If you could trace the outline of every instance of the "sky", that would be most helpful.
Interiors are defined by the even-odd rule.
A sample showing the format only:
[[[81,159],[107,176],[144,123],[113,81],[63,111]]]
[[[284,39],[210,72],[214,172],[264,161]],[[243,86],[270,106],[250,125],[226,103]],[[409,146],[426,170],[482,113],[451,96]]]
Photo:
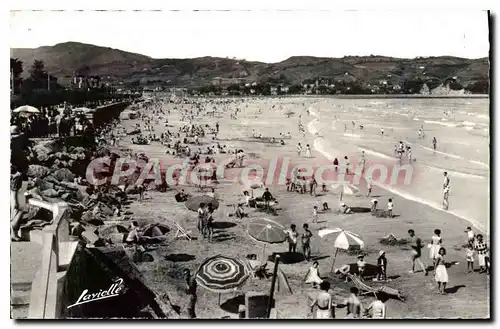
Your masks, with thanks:
[[[407,58],[448,55],[469,58],[488,57],[489,48],[487,12],[478,10],[458,11],[385,11],[266,11],[234,12],[150,11],[144,12],[120,11],[23,11],[11,12],[9,37],[11,48],[32,48],[64,42],[73,41],[120,49],[157,58],[187,58],[207,56],[227,57],[268,62],[277,62],[293,56],[341,57],[352,55],[380,55]]]

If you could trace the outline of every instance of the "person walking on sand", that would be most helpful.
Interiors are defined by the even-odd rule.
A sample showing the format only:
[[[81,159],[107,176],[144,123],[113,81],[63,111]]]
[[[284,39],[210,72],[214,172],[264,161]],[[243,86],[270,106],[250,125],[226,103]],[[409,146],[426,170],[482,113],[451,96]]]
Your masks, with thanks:
[[[301,237],[302,247],[305,260],[308,261],[310,260],[311,251],[310,242],[312,236],[312,232],[309,230],[309,226],[306,222],[303,226],[304,232]]]
[[[310,194],[312,197],[313,193],[315,197],[316,195],[316,189],[317,185],[318,185],[316,180],[315,177],[312,177],[309,181]]]
[[[370,176],[366,178],[367,190],[367,197],[370,197],[372,190],[372,180],[371,176]]]
[[[409,229],[408,232],[410,239],[409,244],[412,249],[411,251],[412,269],[409,274],[411,274],[415,273],[415,263],[416,263],[421,267],[424,274],[426,277],[428,274],[428,272],[426,268],[422,262],[420,258],[421,256],[421,251],[424,246],[421,240],[418,236],[415,235],[415,231],[413,229]]]
[[[339,162],[337,158],[334,158],[334,159],[333,163],[335,172],[338,172]]]
[[[308,143],[306,146],[306,156],[307,158],[311,158],[312,157],[310,145]]]
[[[382,126],[380,129],[381,136],[383,139],[384,135],[384,129]]]
[[[296,150],[297,150],[297,153],[299,157],[301,156],[302,148],[301,143],[298,143]]]
[[[315,260],[312,265],[309,269],[303,281],[307,284],[312,283],[315,289],[317,285],[322,283],[323,281],[320,277],[319,270],[318,265],[319,267],[319,263]]]
[[[189,318],[193,319],[196,318],[196,313],[195,311],[197,299],[197,283],[195,277],[192,276],[190,271],[188,270],[190,269],[184,269],[183,271],[185,282],[185,291],[187,295],[188,299],[188,304],[187,309]]]
[[[446,265],[444,257],[446,255],[446,251],[445,248],[441,247],[438,252],[438,254],[436,258],[434,263],[435,273],[435,281],[437,282],[438,286],[438,290],[440,294],[445,294],[445,289],[448,282],[448,275],[446,267]]]
[[[309,305],[311,313],[314,311],[314,307],[317,306],[316,313],[316,319],[331,319],[335,318],[335,313],[334,307],[337,306],[333,303],[331,294],[329,293],[330,287],[330,283],[327,281],[322,281],[320,284],[320,288],[321,292],[316,295],[316,297],[310,305]]]
[[[436,137],[433,137],[432,143],[433,145],[433,150],[436,151],[437,147],[437,141]]]
[[[443,175],[444,175],[443,192],[443,202],[442,202],[444,211],[445,210],[448,210],[449,206],[449,200],[450,184],[450,180],[447,174],[447,172],[444,172]]]
[[[434,231],[434,235],[431,237],[431,241],[429,258],[435,261],[438,255],[438,253],[441,247],[442,242],[441,231],[440,229],[435,229]]]

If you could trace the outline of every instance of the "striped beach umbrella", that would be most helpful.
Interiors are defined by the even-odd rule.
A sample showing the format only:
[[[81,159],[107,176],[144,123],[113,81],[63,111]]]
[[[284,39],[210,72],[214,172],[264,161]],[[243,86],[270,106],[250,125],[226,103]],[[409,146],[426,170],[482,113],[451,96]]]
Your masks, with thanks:
[[[216,255],[207,259],[201,264],[196,273],[195,279],[199,285],[208,290],[219,294],[219,305],[220,303],[220,294],[224,293],[233,292],[246,282],[249,276],[248,271],[244,263],[240,260],[220,255]]]
[[[356,245],[363,249],[364,243],[360,238],[359,235],[349,231],[338,228],[333,229],[322,229],[318,231],[318,235],[322,238],[332,234],[336,236],[334,246],[336,250],[332,265],[332,270],[335,263],[336,256],[339,249],[347,250],[351,246]]]
[[[344,182],[346,183],[339,183],[330,185],[332,189],[339,192],[340,194],[340,201],[342,201],[343,194],[344,195],[355,195],[359,192],[359,188],[356,186],[350,183]]]

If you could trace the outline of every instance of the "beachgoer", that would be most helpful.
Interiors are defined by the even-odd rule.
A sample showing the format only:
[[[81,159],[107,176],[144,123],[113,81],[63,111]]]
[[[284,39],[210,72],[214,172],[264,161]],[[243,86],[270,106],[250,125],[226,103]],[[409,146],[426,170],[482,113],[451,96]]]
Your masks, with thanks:
[[[388,201],[387,206],[387,217],[392,218],[393,216],[393,207],[394,207],[391,197]]]
[[[378,201],[376,198],[372,198],[370,202],[371,202],[371,212],[374,213],[375,213],[377,209]]]
[[[474,248],[473,244],[469,242],[469,243],[467,246],[465,251],[467,264],[467,269],[466,273],[472,273],[474,270]]]
[[[14,218],[19,210],[20,205],[19,204],[19,200],[18,193],[22,186],[22,175],[21,173],[16,166],[12,165],[11,166],[10,189],[11,215],[10,213],[11,219]]]
[[[384,129],[382,126],[380,129],[381,137],[385,136],[384,135]]]
[[[358,297],[359,293],[359,289],[356,287],[351,287],[350,290],[350,295],[343,303],[338,305],[337,307],[341,308],[346,307],[347,311],[346,318],[361,318],[361,317],[364,312],[363,306]]]
[[[308,143],[306,146],[306,157],[310,158],[312,157],[310,145]]]
[[[335,168],[335,172],[339,172],[338,171],[339,162],[337,158],[335,158],[333,162],[334,168]]]
[[[317,223],[318,221],[318,207],[316,206],[313,207],[312,218],[312,223]]]
[[[303,226],[304,232],[301,237],[302,247],[305,260],[308,261],[310,260],[311,250],[310,241],[312,236],[312,232],[309,230],[309,226],[306,222]]]
[[[265,203],[266,210],[269,210],[270,208],[270,202],[275,199],[274,198],[270,192],[268,188],[266,188],[264,193],[263,193],[262,197]]]
[[[367,195],[368,198],[371,194],[372,190],[372,180],[371,176],[370,176],[366,178],[367,190],[368,190]]]
[[[444,294],[445,294],[445,289],[448,282],[448,275],[444,258],[445,254],[446,256],[446,252],[445,248],[441,247],[438,252],[438,254],[436,258],[434,263],[435,273],[435,281],[436,281],[438,285],[438,289],[439,293]]]
[[[364,261],[364,255],[361,254],[357,256],[358,260],[357,262],[358,270],[358,274],[361,280],[365,279],[364,278],[364,274],[366,266],[366,261]]]
[[[140,237],[139,226],[137,222],[138,221],[132,221],[132,222],[130,225],[130,229],[129,233],[128,233],[125,241],[129,243],[136,243],[140,242]]]
[[[204,222],[204,236],[206,236],[207,237],[209,242],[212,242],[213,230],[213,216],[214,210],[213,205],[209,203],[207,206],[207,209]]]
[[[347,156],[344,157],[345,163],[345,174],[348,175],[349,175],[350,171],[350,163]]]
[[[188,269],[184,269],[183,274],[184,272],[185,286],[186,287],[185,291],[187,295],[188,299],[188,304],[187,309],[189,318],[194,319],[192,318],[196,318],[195,307],[196,309],[197,295],[197,283],[195,277],[191,275],[191,273]]]
[[[477,253],[478,261],[480,269],[479,273],[483,273],[487,271],[489,269],[487,265],[486,258],[488,255],[488,248],[487,244],[483,241],[483,235],[479,233],[476,237],[475,250]]]
[[[289,244],[289,252],[291,252],[295,253],[296,251],[298,234],[299,234],[296,230],[296,226],[295,224],[291,224],[290,228],[287,232],[286,230],[287,235],[287,239]]]
[[[197,228],[200,234],[202,233],[203,223],[203,222],[205,215],[206,208],[205,207],[205,203],[200,203],[199,207],[197,211],[198,217]]]
[[[444,210],[448,210],[449,208],[449,194],[450,190],[449,185],[445,187],[444,186],[443,193],[443,208]]]
[[[377,300],[376,300],[369,304],[369,305],[365,311],[365,314],[369,317],[373,319],[386,319],[387,308],[385,302],[388,299],[386,294],[382,292],[377,292],[376,295]]]
[[[317,183],[316,179],[313,176],[309,181],[310,193],[311,197],[314,194],[316,197],[316,188],[318,184]]]
[[[387,279],[387,259],[385,253],[385,251],[380,251],[379,254],[379,256],[377,260],[377,270],[378,268],[377,275],[377,280],[382,280],[386,281]]]
[[[436,150],[437,146],[437,141],[436,137],[433,137],[433,138],[432,142],[434,151]]]
[[[346,214],[351,214],[353,213],[350,207],[349,207],[344,203],[342,202],[340,206],[341,206],[341,213]]]
[[[465,233],[467,233],[467,241],[468,243],[472,243],[474,246],[475,240],[475,234],[472,230],[470,226],[468,228],[467,226]]]
[[[441,231],[440,229],[436,229],[434,230],[434,234],[431,238],[432,244],[431,242],[430,249],[430,253],[429,258],[434,260],[437,258],[439,250],[440,250],[442,242]]]
[[[307,284],[312,283],[315,289],[317,285],[322,283],[324,281],[320,278],[319,269],[318,270],[319,263],[315,260],[312,265],[309,269],[303,281]]]
[[[335,318],[334,306],[337,306],[333,303],[331,294],[329,293],[330,287],[330,283],[327,281],[322,281],[320,285],[321,292],[317,294],[316,298],[314,300],[310,305],[310,311],[313,312],[315,306],[317,306],[316,315],[316,319],[330,319]]]
[[[297,148],[297,153],[300,158],[300,156],[302,151],[302,147],[300,143],[298,143]]]
[[[421,250],[424,246],[422,243],[421,239],[417,236],[416,237],[415,232],[413,229],[409,229],[408,232],[410,239],[409,244],[412,249],[411,251],[412,269],[410,272],[412,275],[415,271],[415,263],[416,263],[421,267],[423,271],[426,276],[428,275],[427,269],[426,268],[420,259],[421,255]]]

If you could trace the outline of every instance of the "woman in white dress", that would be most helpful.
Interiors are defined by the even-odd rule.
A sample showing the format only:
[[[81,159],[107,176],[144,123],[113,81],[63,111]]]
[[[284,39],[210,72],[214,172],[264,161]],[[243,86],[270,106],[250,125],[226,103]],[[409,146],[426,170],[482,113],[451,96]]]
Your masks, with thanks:
[[[318,268],[319,264],[316,260],[309,269],[306,275],[304,280],[306,284],[311,283],[312,283],[315,289],[317,284],[321,284],[323,281],[320,277],[319,270]]]
[[[445,254],[446,256],[446,252],[445,248],[441,247],[438,252],[437,258],[436,258],[434,266],[435,270],[435,281],[437,282],[438,286],[438,290],[440,294],[445,294],[445,289],[448,282],[448,275],[444,258]]]
[[[441,231],[440,229],[435,229],[434,232],[434,234],[431,239],[432,241],[431,245],[430,246],[430,253],[429,257],[433,260],[435,260],[437,258],[439,250],[440,250],[442,242]]]

